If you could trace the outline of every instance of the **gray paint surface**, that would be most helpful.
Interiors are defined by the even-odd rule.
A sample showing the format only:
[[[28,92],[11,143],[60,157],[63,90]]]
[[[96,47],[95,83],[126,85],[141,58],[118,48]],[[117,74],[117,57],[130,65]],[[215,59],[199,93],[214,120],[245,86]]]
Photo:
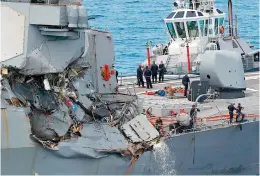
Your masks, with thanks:
[[[134,165],[131,174],[175,174],[173,173],[182,174],[235,174],[243,172],[247,174],[257,174],[259,169],[258,161],[259,151],[259,122],[251,122],[253,123],[242,124],[242,130],[237,126],[212,130],[205,132],[199,132],[176,136],[165,141],[161,148],[156,148],[154,152],[147,152],[140,157],[138,161]],[[98,175],[104,175],[108,174],[117,175],[117,174],[124,175],[128,169],[130,158],[117,155],[110,155],[104,158],[98,159],[89,158],[83,155],[63,158],[54,151],[50,151],[41,147],[36,145],[35,147],[23,147],[7,149],[2,149],[2,164],[2,174],[6,175],[25,174],[29,175],[35,173],[42,175],[54,174],[63,175],[69,175],[84,174],[89,175],[93,174]],[[66,150],[65,146],[62,150]]]

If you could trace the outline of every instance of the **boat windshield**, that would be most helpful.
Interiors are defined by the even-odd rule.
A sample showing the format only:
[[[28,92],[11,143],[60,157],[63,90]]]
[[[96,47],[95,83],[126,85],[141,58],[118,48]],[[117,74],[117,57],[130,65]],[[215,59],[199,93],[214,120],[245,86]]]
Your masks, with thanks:
[[[209,19],[209,30],[208,34],[211,35],[213,34],[212,21],[212,19]]]
[[[168,30],[172,38],[176,38],[177,36],[176,37],[176,32],[175,32],[173,24],[171,22],[167,22],[169,23],[166,23]]]
[[[214,28],[215,32],[215,35],[219,34],[218,33],[218,28],[219,30],[218,25],[219,19],[217,18],[215,18],[215,27],[214,25],[215,29]]]
[[[186,38],[186,34],[185,29],[184,22],[175,22],[176,29],[178,34],[179,38]]]
[[[204,28],[204,20],[201,20],[199,21],[200,25],[201,36],[204,36],[204,32],[203,34]]]
[[[206,37],[208,34],[208,18],[205,22],[205,30],[204,33]]]
[[[188,33],[190,38],[194,38],[199,36],[199,32],[198,25],[197,21],[188,21],[187,23]]]
[[[223,26],[224,22],[224,18],[220,18],[219,21],[219,26]]]

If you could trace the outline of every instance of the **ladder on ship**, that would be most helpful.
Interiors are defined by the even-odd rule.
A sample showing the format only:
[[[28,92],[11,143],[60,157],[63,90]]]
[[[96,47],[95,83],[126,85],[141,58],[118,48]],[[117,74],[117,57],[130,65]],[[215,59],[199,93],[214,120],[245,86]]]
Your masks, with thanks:
[[[179,59],[180,55],[169,55],[166,62],[166,69],[168,74],[178,74],[183,72],[181,65],[179,61]]]

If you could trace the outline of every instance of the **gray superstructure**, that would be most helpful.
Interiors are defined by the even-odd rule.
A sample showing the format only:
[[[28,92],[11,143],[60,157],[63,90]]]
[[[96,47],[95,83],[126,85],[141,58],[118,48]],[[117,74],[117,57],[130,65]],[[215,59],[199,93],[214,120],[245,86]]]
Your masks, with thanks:
[[[257,174],[259,170],[259,135],[258,116],[243,123],[230,125],[223,121],[217,122],[191,132],[180,134],[172,134],[168,139],[154,145],[159,137],[159,133],[148,121],[145,115],[140,114],[142,110],[150,106],[165,110],[166,108],[157,107],[163,102],[170,106],[171,103],[189,109],[191,104],[168,99],[152,100],[143,96],[136,95],[140,90],[133,92],[129,90],[125,93],[118,89],[113,65],[114,59],[114,47],[111,34],[106,31],[97,30],[88,26],[87,10],[79,4],[80,2],[49,0],[51,1],[1,1],[2,23],[1,38],[3,47],[1,55],[1,166],[3,175],[31,175],[35,174],[44,175],[109,174],[114,175],[118,174],[125,175],[129,170],[130,174],[232,174],[240,173],[249,174]],[[246,92],[246,97],[235,101],[242,101],[247,107],[248,113],[260,114],[254,107],[259,106],[257,92]],[[203,111],[201,115],[210,116],[216,105],[221,112],[226,112],[227,100],[218,100],[208,104],[210,109],[200,107]],[[131,169],[130,160],[139,157]],[[259,85],[259,81],[253,83],[246,79],[248,85]]]

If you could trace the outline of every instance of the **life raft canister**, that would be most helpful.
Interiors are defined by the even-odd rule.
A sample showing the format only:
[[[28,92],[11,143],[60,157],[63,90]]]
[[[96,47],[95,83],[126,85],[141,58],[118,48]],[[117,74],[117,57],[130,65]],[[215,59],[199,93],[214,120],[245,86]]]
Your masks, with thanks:
[[[103,80],[108,81],[110,79],[111,75],[108,64],[104,64],[103,68],[102,66],[101,74],[103,78]]]
[[[222,26],[219,27],[219,32],[222,34],[224,34],[224,27]]]

